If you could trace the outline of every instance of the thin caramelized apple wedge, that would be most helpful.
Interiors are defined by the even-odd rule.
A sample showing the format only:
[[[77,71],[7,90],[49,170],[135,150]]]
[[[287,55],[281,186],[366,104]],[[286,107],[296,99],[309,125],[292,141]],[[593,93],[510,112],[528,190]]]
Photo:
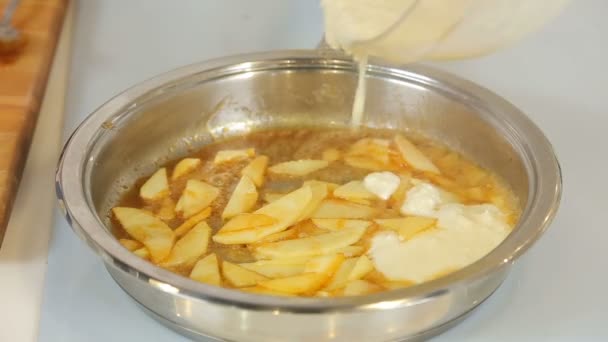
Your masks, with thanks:
[[[338,231],[347,228],[358,227],[367,228],[371,225],[371,221],[352,219],[344,219],[340,218],[336,219],[330,218],[331,219],[323,218],[315,218],[311,221],[318,227],[326,230],[333,231]]]
[[[201,259],[196,263],[191,272],[189,276],[190,278],[200,282],[209,284],[217,286],[221,286],[221,279],[218,260],[216,254],[212,253]]]
[[[169,221],[175,218],[176,216],[175,207],[175,203],[174,201],[170,196],[163,198],[159,209],[157,210],[156,215],[159,218],[164,221]]]
[[[262,260],[250,263],[238,264],[242,267],[267,277],[274,278],[287,277],[303,273],[305,266],[307,260],[298,260],[296,259],[290,262],[288,258],[285,262],[284,259],[273,259],[271,260]]]
[[[176,205],[176,212],[186,218],[188,218],[198,213],[207,207],[218,197],[220,190],[217,188],[199,180],[189,179],[184,190]]]
[[[295,296],[294,294],[286,293],[272,290],[261,286],[253,286],[251,287],[246,287],[240,288],[240,290],[245,292],[262,295],[284,296],[292,297]]]
[[[401,238],[406,240],[411,238],[418,233],[425,230],[435,226],[437,220],[433,218],[417,216],[407,216],[409,217],[386,219],[376,219],[375,222],[382,228],[393,230],[397,232]]]
[[[412,143],[407,139],[400,135],[396,135],[394,139],[395,144],[401,156],[406,163],[416,170],[428,172],[438,174],[440,173],[439,169],[434,165],[432,161],[428,158]]]
[[[257,187],[261,187],[264,183],[264,176],[269,160],[268,156],[258,156],[251,161],[241,172],[241,176],[248,176],[254,183]]]
[[[284,193],[280,193],[266,192],[263,197],[264,201],[267,203],[271,203],[276,201],[285,195]]]
[[[222,219],[230,218],[242,213],[249,212],[257,202],[258,194],[255,184],[248,176],[244,175],[237,184],[231,196],[222,213]]]
[[[313,192],[310,186],[304,186],[284,196],[280,199],[266,205],[254,212],[254,214],[261,214],[274,218],[277,222],[271,225],[233,231],[220,230],[213,238],[213,241],[224,244],[243,244],[256,242],[269,235],[283,231],[295,223],[307,208],[313,196]]]
[[[218,165],[223,163],[241,160],[250,158],[255,156],[255,149],[251,148],[235,150],[224,150],[217,152],[217,153],[214,159],[214,164]]]
[[[255,249],[256,255],[261,258],[280,258],[321,255],[334,252],[339,249],[353,244],[361,238],[367,229],[360,227],[354,227],[350,228],[345,228],[339,231],[322,234],[304,238],[270,243],[258,245]]]
[[[297,237],[298,233],[298,230],[294,227],[280,232],[269,235],[263,238],[256,243],[267,243],[285,240],[290,239]]]
[[[343,287],[348,283],[349,279],[348,279],[357,261],[357,258],[349,258],[344,260],[344,261],[326,285],[324,289],[328,291],[336,290]]]
[[[173,268],[190,267],[203,255],[207,252],[207,250],[211,233],[211,229],[206,222],[202,221],[197,224],[175,243],[168,258],[159,265],[166,268]]]
[[[167,173],[165,168],[159,168],[141,187],[139,193],[141,198],[146,201],[153,201],[161,199],[168,196],[170,193],[167,177]]]
[[[390,141],[385,139],[365,138],[354,143],[344,157],[345,164],[359,168],[376,171],[389,170],[393,168],[390,162]]]
[[[236,287],[247,287],[256,285],[258,282],[263,281],[268,279],[266,277],[253,271],[247,269],[235,264],[223,260],[222,265],[222,272],[225,279],[232,285]]]
[[[131,251],[137,250],[143,246],[143,244],[138,241],[129,239],[119,239],[119,243],[128,250]]]
[[[336,161],[340,159],[341,157],[341,152],[337,149],[333,148],[329,148],[329,149],[324,150],[322,154],[322,159],[327,161],[330,162]]]
[[[137,256],[138,256],[143,259],[148,260],[150,259],[150,255],[149,250],[145,247],[141,247],[141,248],[134,250],[133,253],[134,254]]]
[[[174,230],[176,237],[180,237],[187,233],[190,229],[200,222],[208,218],[211,214],[211,209],[212,208],[208,207],[183,222],[183,223]]]
[[[269,172],[274,174],[281,175],[293,176],[297,177],[306,175],[324,168],[328,166],[330,162],[323,160],[318,160],[305,159],[301,160],[298,160],[283,162],[272,166],[268,168]]]
[[[343,296],[352,296],[365,295],[375,293],[383,290],[383,288],[377,285],[365,280],[355,280],[348,283],[345,287],[343,291]]]
[[[372,218],[378,214],[378,210],[372,207],[354,203],[348,201],[337,199],[327,199],[322,201],[317,210],[313,213],[311,217],[316,219],[323,218],[357,219],[361,219]]]
[[[333,196],[339,198],[360,204],[369,205],[371,200],[377,199],[375,195],[366,189],[362,181],[351,181],[339,187],[333,191]]]
[[[230,220],[220,229],[219,233],[224,233],[242,230],[269,226],[277,223],[278,220],[268,215],[248,213],[244,213],[234,217]]]
[[[149,251],[151,260],[155,263],[159,263],[169,255],[175,239],[175,234],[164,222],[156,217],[151,213],[147,211],[139,209],[123,207],[116,207],[111,210],[119,222],[128,234],[136,240],[142,243]]]
[[[184,158],[177,163],[174,168],[171,177],[172,180],[176,180],[183,176],[184,176],[192,172],[199,167],[202,163],[201,159],[195,158]]]
[[[363,255],[358,258],[357,259],[355,264],[348,276],[348,281],[358,280],[366,276],[370,271],[374,270],[374,266],[371,260],[367,256]]]
[[[344,260],[343,256],[339,254],[323,256],[311,259],[305,266],[305,273],[288,277],[273,279],[260,282],[258,285],[271,290],[287,293],[298,294],[312,294],[322,287],[332,276]]]

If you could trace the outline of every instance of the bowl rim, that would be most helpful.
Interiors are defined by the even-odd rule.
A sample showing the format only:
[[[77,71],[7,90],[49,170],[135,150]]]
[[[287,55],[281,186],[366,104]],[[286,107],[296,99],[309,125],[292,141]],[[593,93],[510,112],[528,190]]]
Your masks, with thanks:
[[[527,204],[516,227],[501,244],[481,259],[466,267],[443,277],[411,287],[362,296],[325,299],[296,297],[286,298],[254,294],[203,284],[158,267],[134,255],[121,246],[116,238],[109,234],[93,208],[87,187],[86,166],[95,159],[90,154],[99,136],[107,129],[107,123],[126,115],[128,107],[137,99],[169,91],[182,81],[195,76],[208,80],[243,73],[282,68],[322,68],[356,72],[356,62],[340,53],[315,50],[280,50],[229,56],[189,65],[166,72],[142,82],[120,93],[103,104],[83,120],[66,142],[58,163],[56,177],[56,191],[59,205],[72,229],[100,255],[106,264],[119,268],[136,278],[164,292],[179,296],[254,310],[299,313],[316,313],[342,311],[381,310],[411,306],[431,300],[446,293],[451,289],[482,279],[512,263],[538,239],[551,223],[559,206],[562,190],[561,170],[552,146],[539,128],[522,112],[510,103],[487,89],[454,75],[422,65],[400,66],[371,60],[368,69],[368,77],[388,75],[422,83],[464,97],[475,106],[489,107],[494,118],[502,121],[505,134],[511,134],[515,140],[526,165],[530,185]]]

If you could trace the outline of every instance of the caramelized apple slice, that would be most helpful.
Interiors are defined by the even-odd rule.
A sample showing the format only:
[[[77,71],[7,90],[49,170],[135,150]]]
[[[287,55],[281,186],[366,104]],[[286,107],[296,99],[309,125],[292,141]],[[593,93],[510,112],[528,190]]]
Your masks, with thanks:
[[[200,282],[209,284],[217,286],[220,286],[221,282],[221,276],[220,276],[218,260],[216,254],[211,253],[197,262],[192,270],[190,274],[190,278]]]
[[[174,200],[170,197],[169,196],[162,199],[161,205],[156,214],[157,217],[164,221],[169,221],[175,218],[176,216],[175,208],[175,204]]]
[[[155,263],[162,261],[169,255],[174,242],[175,236],[173,231],[161,220],[156,217],[151,213],[147,211],[139,209],[123,207],[116,207],[112,209],[115,216],[128,234],[136,240],[142,243],[149,251],[151,260]]]
[[[354,296],[370,294],[378,292],[382,290],[382,287],[367,281],[363,280],[355,280],[348,283],[344,289],[343,294],[345,296]]]
[[[371,260],[367,256],[363,255],[356,259],[357,260],[351,272],[348,276],[348,281],[358,280],[366,276],[370,271],[374,270],[374,266]]]
[[[128,250],[131,251],[133,251],[143,247],[143,244],[138,241],[129,239],[119,239],[119,243]]]
[[[232,285],[236,287],[244,287],[253,286],[262,281],[267,280],[267,278],[262,275],[229,262],[223,260],[222,267],[222,272],[225,279]]]
[[[335,199],[327,199],[322,201],[317,210],[312,214],[312,218],[330,218],[353,219],[362,219],[374,217],[378,214],[378,210],[371,207],[358,204],[343,200]]]
[[[149,250],[145,247],[141,247],[141,248],[134,250],[133,253],[134,254],[137,256],[138,256],[143,259],[148,260],[150,259],[150,255]]]
[[[371,200],[375,199],[376,197],[374,194],[367,190],[362,181],[352,181],[345,184],[334,190],[333,195],[335,197],[347,200],[353,202],[362,204],[369,205]]]
[[[304,160],[297,160],[280,163],[268,168],[268,171],[274,174],[292,176],[303,176],[313,172],[317,171],[326,167],[329,165],[329,162],[324,160],[314,160],[306,159]]]
[[[307,208],[312,198],[313,193],[310,187],[306,186],[285,195],[280,199],[266,205],[254,212],[254,214],[261,214],[274,218],[277,222],[271,225],[233,231],[220,230],[213,238],[213,241],[224,244],[239,244],[252,243],[260,240],[266,236],[282,231],[293,225]]]
[[[340,159],[341,157],[341,153],[338,149],[330,148],[325,150],[324,150],[322,154],[322,159],[327,161],[330,162],[336,161]]]
[[[285,195],[286,194],[280,193],[266,192],[263,197],[265,202],[267,203],[271,203],[276,201]]]
[[[353,219],[343,219],[341,218],[337,219],[315,218],[311,220],[317,227],[331,231],[337,231],[346,228],[358,227],[367,228],[371,225],[370,221],[361,220]]]
[[[160,168],[141,186],[139,194],[142,199],[148,201],[153,201],[161,199],[169,195],[170,193],[167,177],[166,168]]]
[[[197,224],[176,242],[168,258],[159,265],[163,267],[168,268],[190,267],[207,251],[211,229],[204,221]]]
[[[250,158],[255,156],[255,149],[251,148],[235,150],[224,150],[217,152],[217,153],[214,159],[214,164],[218,165],[218,164]]]
[[[343,262],[335,273],[325,287],[325,290],[330,291],[336,290],[343,287],[347,284],[349,280],[348,278],[352,271],[357,261],[357,258],[348,258]]]
[[[225,233],[229,232],[268,226],[275,224],[279,221],[271,216],[260,214],[244,213],[234,217],[230,220],[220,229],[219,233]]]
[[[184,158],[177,163],[174,168],[171,177],[172,180],[176,180],[183,176],[192,172],[202,164],[201,160],[197,158]]]
[[[439,169],[434,165],[432,161],[425,156],[416,146],[404,137],[400,135],[396,135],[394,139],[395,144],[398,150],[405,162],[413,168],[420,171],[424,171],[433,173],[438,174],[440,173]]]
[[[256,262],[250,263],[246,263],[240,264],[240,266],[247,269],[265,276],[270,278],[274,278],[287,277],[303,273],[305,266],[305,262],[303,261],[299,263],[277,263],[272,260],[261,260]]]
[[[345,228],[339,231],[298,239],[262,244],[255,248],[256,255],[262,258],[280,258],[304,256],[310,256],[326,254],[334,252],[339,249],[350,245],[356,242],[362,237],[366,230],[365,228],[357,227]]]
[[[239,214],[250,211],[256,203],[258,198],[257,188],[251,179],[245,175],[240,179],[223,211],[222,216],[224,219],[233,217]]]
[[[295,294],[313,293],[322,287],[330,278],[340,266],[344,259],[343,255],[334,255],[324,256],[311,259],[305,266],[305,273],[288,277],[269,280],[260,282],[259,285],[266,288],[276,291]]]
[[[181,196],[178,201],[175,209],[177,213],[182,215],[184,218],[188,218],[198,213],[207,207],[216,199],[220,192],[219,189],[204,182],[197,180],[191,179],[187,181],[186,186]]]
[[[248,176],[254,183],[257,187],[261,187],[264,182],[264,174],[265,174],[269,159],[267,156],[258,156],[249,163],[241,172],[241,176]]]
[[[174,230],[176,237],[180,237],[187,233],[190,229],[200,222],[206,219],[210,216],[212,208],[208,207],[183,222],[183,223]]]
[[[378,219],[374,221],[382,228],[393,230],[397,231],[400,237],[406,240],[411,238],[418,233],[434,226],[437,220],[433,218],[417,216],[409,216],[404,218],[382,219]]]

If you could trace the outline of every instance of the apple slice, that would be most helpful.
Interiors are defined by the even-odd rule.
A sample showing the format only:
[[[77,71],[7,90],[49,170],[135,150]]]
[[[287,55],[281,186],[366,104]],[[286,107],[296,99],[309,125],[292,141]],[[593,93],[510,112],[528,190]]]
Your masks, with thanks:
[[[141,248],[134,250],[133,253],[134,254],[137,256],[138,256],[143,259],[148,260],[150,259],[150,255],[149,250],[145,247],[141,247]]]
[[[222,218],[225,219],[230,218],[242,213],[250,211],[256,203],[258,198],[258,195],[256,187],[253,181],[248,176],[244,175],[237,184],[227,204],[226,205],[222,214]]]
[[[331,162],[339,160],[341,156],[341,152],[337,149],[333,148],[329,148],[329,149],[324,150],[322,154],[322,159],[326,161]]]
[[[321,218],[330,218],[353,219],[364,219],[373,217],[378,214],[378,210],[368,206],[362,205],[339,199],[327,199],[322,201],[317,210],[313,213],[311,217],[316,219]]]
[[[308,180],[303,182],[303,186],[309,185],[314,185],[318,184],[321,185],[325,185],[329,193],[333,193],[334,190],[341,186],[339,185],[341,184],[331,183],[333,182],[328,182],[316,180]]]
[[[119,243],[128,250],[130,251],[134,251],[144,246],[143,245],[143,244],[138,241],[129,239],[119,239]]]
[[[207,207],[218,197],[220,190],[217,188],[199,180],[189,179],[184,190],[176,205],[176,212],[186,218],[188,218],[198,213]]]
[[[298,230],[294,228],[291,228],[277,233],[275,233],[267,236],[258,241],[257,243],[267,243],[285,240],[296,238],[298,234]]]
[[[168,197],[163,198],[160,207],[156,213],[156,216],[162,220],[166,222],[167,221],[173,220],[176,216],[175,207],[175,203],[173,199],[171,197],[167,196]]]
[[[261,227],[256,227],[234,231],[221,230],[213,237],[213,241],[224,244],[239,244],[252,243],[260,240],[266,236],[280,232],[297,222],[298,219],[307,208],[312,199],[313,193],[310,187],[306,186],[287,194],[277,201],[270,203],[255,211],[254,214],[260,214],[272,217],[277,221],[274,224]]]
[[[274,174],[280,175],[295,176],[297,177],[306,175],[324,168],[328,166],[330,162],[323,160],[315,160],[305,159],[303,160],[299,160],[289,161],[277,164],[274,165],[268,168],[268,171]]]
[[[342,254],[346,257],[350,258],[352,257],[356,257],[362,255],[365,251],[366,250],[363,246],[355,245],[350,245],[352,246],[347,246],[336,250],[335,252],[338,253]]]
[[[192,172],[202,164],[201,160],[197,158],[184,158],[177,163],[174,168],[171,177],[173,181],[178,179],[183,176]]]
[[[367,281],[363,280],[355,280],[348,283],[345,287],[343,293],[344,296],[355,296],[371,294],[377,292],[382,291],[382,287]]]
[[[187,233],[190,229],[200,222],[208,218],[211,214],[211,209],[212,208],[208,207],[183,222],[183,223],[174,230],[176,237],[180,237]]]
[[[261,281],[258,285],[272,290],[281,292],[297,294],[312,294],[322,287],[340,266],[344,259],[343,256],[337,254],[335,255],[318,257],[310,260],[305,267],[305,273],[288,277],[273,279],[265,281]]]
[[[197,262],[191,272],[189,277],[197,281],[217,286],[220,286],[221,282],[221,278],[220,274],[219,269],[218,259],[216,255],[212,253]]]
[[[295,263],[291,264],[287,263],[273,263],[274,259],[272,260],[261,260],[256,262],[239,264],[242,267],[270,278],[274,278],[287,277],[303,273],[305,266],[305,262]]]
[[[281,296],[286,296],[291,297],[295,295],[293,294],[285,293],[277,291],[274,291],[270,289],[260,286],[251,286],[253,287],[248,287],[240,288],[240,290],[246,292],[254,294],[266,295]]]
[[[418,233],[433,227],[436,223],[437,219],[433,218],[417,216],[410,216],[402,218],[382,219],[376,219],[375,222],[382,228],[393,230],[398,232],[400,238],[407,240],[411,238]]]
[[[311,221],[318,227],[326,230],[333,231],[338,231],[347,228],[358,227],[367,228],[371,225],[370,221],[361,220],[353,219],[343,219],[341,218],[337,219],[315,218]]]
[[[251,148],[246,149],[232,150],[223,150],[216,153],[214,160],[214,164],[218,165],[223,163],[241,160],[250,158],[255,156],[255,149]]]
[[[348,276],[348,281],[358,280],[366,276],[370,272],[374,269],[374,265],[370,259],[367,256],[363,255],[356,259],[357,260],[351,272]]]
[[[241,176],[248,176],[254,183],[257,187],[261,187],[264,183],[264,176],[269,160],[268,156],[258,156],[251,161],[241,172]]]
[[[116,207],[112,209],[115,216],[128,234],[136,240],[140,242],[147,248],[150,253],[150,257],[153,262],[157,263],[163,260],[169,255],[175,239],[175,234],[164,222],[156,217],[151,213],[147,211],[139,209],[123,207]]]
[[[348,278],[352,271],[357,261],[357,258],[349,258],[345,259],[328,283],[327,283],[324,290],[331,291],[336,290],[343,287],[347,284],[349,280]]]
[[[333,191],[333,196],[339,198],[353,202],[366,205],[370,205],[370,200],[374,200],[376,197],[372,192],[368,191],[364,185],[362,181],[352,181],[339,187]]]
[[[196,225],[191,229],[182,237],[176,242],[168,258],[159,265],[163,267],[170,268],[191,267],[201,256],[207,252],[209,242],[209,238],[211,234],[211,229],[206,222],[202,221]]]
[[[440,173],[439,169],[434,165],[432,161],[428,158],[412,143],[404,137],[400,135],[397,135],[393,138],[398,151],[405,162],[413,168],[420,171],[424,171],[437,174],[441,174]]]
[[[262,275],[229,262],[223,260],[222,265],[222,272],[225,279],[232,285],[236,287],[244,287],[253,286],[262,281],[267,280],[267,278]]]
[[[271,203],[276,201],[278,200],[285,195],[284,193],[280,193],[266,192],[263,197],[265,202],[267,203]]]
[[[358,241],[362,237],[366,230],[365,228],[357,227],[345,228],[339,231],[303,238],[270,243],[258,245],[255,249],[256,255],[261,258],[282,258],[304,256],[310,256],[326,254],[334,252],[339,249],[350,245]]]
[[[279,221],[271,216],[260,214],[244,213],[234,217],[230,220],[220,229],[218,233],[223,233],[255,228],[260,227],[266,227],[275,224]]]
[[[169,195],[170,193],[167,177],[167,173],[165,168],[159,168],[141,187],[139,193],[141,198],[146,201],[153,201],[161,199]]]

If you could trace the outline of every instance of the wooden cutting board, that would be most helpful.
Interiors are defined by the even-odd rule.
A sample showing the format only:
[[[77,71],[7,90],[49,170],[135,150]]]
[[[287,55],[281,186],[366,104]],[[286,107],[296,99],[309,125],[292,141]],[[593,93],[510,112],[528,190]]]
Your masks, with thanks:
[[[3,239],[14,198],[16,194],[30,142],[35,125],[54,53],[55,48],[67,7],[68,0],[21,0],[13,18],[13,24],[23,35],[25,39],[25,45],[13,55],[0,55],[0,246]],[[8,0],[0,0],[0,13],[4,12]]]

